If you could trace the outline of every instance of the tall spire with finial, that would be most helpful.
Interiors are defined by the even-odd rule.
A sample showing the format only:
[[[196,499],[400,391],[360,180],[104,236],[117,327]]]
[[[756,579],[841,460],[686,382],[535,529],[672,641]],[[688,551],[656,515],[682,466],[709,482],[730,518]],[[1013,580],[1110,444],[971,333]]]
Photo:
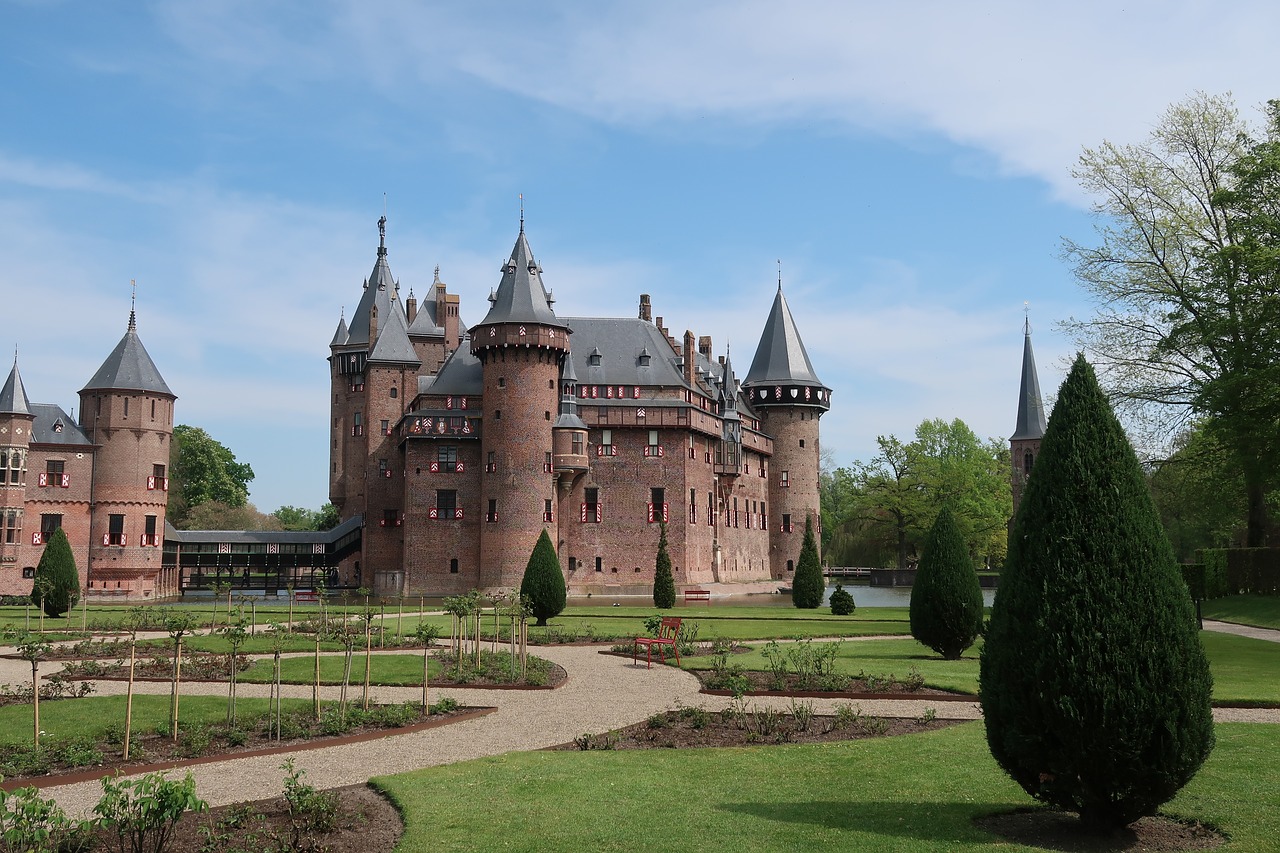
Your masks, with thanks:
[[[778,274],[778,292],[780,293],[782,290],[782,281],[781,260],[777,258]]]
[[[1047,425],[1032,347],[1029,319],[1029,305],[1024,302],[1024,348],[1015,432],[1010,440],[1038,440],[1044,435]]]
[[[128,332],[136,332],[136,280],[131,279],[131,286],[132,290],[131,299],[131,308],[128,325]]]
[[[523,234],[524,230],[524,213],[523,194],[519,193],[519,200],[520,213],[519,226],[519,233]]]
[[[377,222],[380,238],[378,252],[378,257],[386,257],[387,251],[385,242],[387,217],[384,213]]]

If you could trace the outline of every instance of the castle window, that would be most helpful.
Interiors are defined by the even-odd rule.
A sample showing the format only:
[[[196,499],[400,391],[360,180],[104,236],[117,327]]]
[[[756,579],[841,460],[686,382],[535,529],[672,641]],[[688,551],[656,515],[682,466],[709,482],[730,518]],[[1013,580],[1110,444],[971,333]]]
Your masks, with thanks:
[[[19,543],[21,534],[21,521],[22,515],[19,510],[10,509],[3,515],[4,527],[4,543],[11,545]]]
[[[490,498],[488,501],[486,517],[486,523],[494,523],[498,521],[497,510],[497,499]]]
[[[51,487],[66,487],[70,486],[69,477],[65,472],[65,462],[62,460],[51,460],[46,460],[46,472],[39,477],[39,485]]]
[[[643,454],[647,457],[659,457],[663,456],[663,448],[659,443],[659,432],[656,430],[648,430],[648,443]]]
[[[553,504],[551,499],[544,499],[543,520],[545,522],[553,522]]]
[[[789,481],[789,472],[785,470],[781,472],[781,487],[788,488],[790,484]]]
[[[62,514],[41,514],[41,533],[42,539],[46,544],[50,537],[54,532],[62,527],[62,522],[63,518]]]
[[[805,439],[800,439],[799,442],[799,447],[801,448],[805,448]]]
[[[168,491],[168,483],[166,475],[166,466],[162,464],[153,464],[153,473],[147,479],[147,490]]]
[[[150,417],[153,422],[155,420],[156,412],[156,401],[152,399],[150,407],[151,411]]]
[[[121,514],[110,514],[109,519],[108,532],[106,538],[105,545],[125,545],[126,541],[124,530],[125,515]]]
[[[574,455],[580,456],[584,454],[585,437],[583,433],[579,432],[575,432],[571,434],[572,448],[571,452]]]
[[[1023,460],[1024,476],[1029,476],[1034,462],[1034,455],[1031,451],[1027,451],[1024,455]]]
[[[124,396],[123,401],[123,417],[127,418],[129,414],[129,398]]]
[[[580,521],[588,523],[599,523],[602,519],[602,510],[599,498],[599,491],[597,488],[589,487],[584,489],[584,502],[581,509]]]
[[[363,436],[363,422],[361,412],[358,410],[354,412],[353,417],[352,436]]]
[[[651,499],[647,507],[647,521],[650,523],[662,522],[664,523],[668,521],[668,505],[665,500],[665,489],[660,487],[653,487],[651,490]]]
[[[501,410],[495,410],[495,420],[501,419],[502,414]]]
[[[792,532],[792,523],[790,514],[783,514],[782,519],[782,530],[784,533],[788,533]]]
[[[738,497],[733,497],[733,507],[732,526],[736,528],[739,527],[739,520]]]
[[[498,388],[505,388],[506,384],[505,377],[500,376],[498,379]]]
[[[553,460],[552,453],[546,452],[544,455],[544,460],[543,467],[544,473],[551,473],[553,470]]]
[[[707,494],[707,522],[708,526],[713,526],[715,522],[715,511],[713,494],[709,491]]]
[[[459,560],[456,558],[451,558],[450,563],[450,573],[457,574],[459,571]]]
[[[460,509],[457,505],[457,490],[436,490],[436,499],[435,506],[429,510],[429,518],[436,520],[451,520],[459,517]]]
[[[551,414],[549,410],[545,410],[547,411],[544,411],[544,419],[548,421],[550,421],[550,414]]]
[[[568,562],[568,572],[575,572],[577,567],[577,558],[570,555]]]
[[[157,528],[158,517],[155,515],[146,515],[144,527],[145,532],[143,538],[142,545],[157,546],[161,544],[158,537]]]
[[[398,389],[395,387],[391,387],[389,391],[389,395],[391,399],[396,399],[398,396]]]
[[[387,436],[391,435],[391,431],[390,424],[388,419],[382,419],[380,422],[380,431],[382,435]]]
[[[486,463],[486,473],[495,473],[497,469],[496,458],[496,451],[488,451]]]
[[[384,509],[384,516],[381,522],[381,526],[386,527],[393,527],[398,526],[398,511],[395,509]]]
[[[378,476],[381,478],[391,478],[391,472],[388,466],[387,460],[381,457],[378,461]]]
[[[589,366],[599,366],[601,363],[602,356],[598,348],[593,348],[593,349],[589,356]]]
[[[793,560],[788,559],[787,564],[787,572],[794,572],[794,565]]]
[[[697,511],[696,504],[696,489],[690,489],[689,504],[689,524],[696,524],[696,515]]]

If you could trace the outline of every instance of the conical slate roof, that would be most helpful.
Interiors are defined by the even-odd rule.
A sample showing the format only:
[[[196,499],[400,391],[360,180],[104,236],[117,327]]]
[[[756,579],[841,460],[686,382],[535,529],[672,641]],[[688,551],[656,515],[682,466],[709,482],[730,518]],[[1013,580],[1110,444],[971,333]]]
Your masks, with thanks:
[[[749,386],[758,383],[782,383],[825,387],[816,376],[782,291],[780,284],[754,358],[742,384]]]
[[[375,266],[369,278],[365,283],[364,291],[348,327],[348,337],[345,345],[351,346],[364,345],[371,345],[370,326],[371,314],[376,307],[377,324],[385,324],[390,320],[393,304],[399,305],[398,290],[387,261],[387,250],[384,235],[380,239]]]
[[[127,331],[119,343],[82,390],[126,390],[157,393],[174,397],[136,333],[136,314],[131,311]]]
[[[334,335],[330,345],[331,347],[344,345],[348,342],[349,336],[348,328],[344,318],[340,318],[340,321]]]
[[[408,336],[406,318],[397,300],[391,303],[387,318],[379,327],[377,341],[369,353],[368,360],[372,362],[383,362],[421,364],[419,359]]]
[[[439,268],[437,265],[433,283],[427,295],[423,300],[413,321],[408,328],[409,335],[437,337],[443,336],[445,332],[444,328],[437,324],[436,320],[438,312],[437,299],[438,288],[442,283],[439,276]]]
[[[14,365],[4,385],[0,390],[0,413],[29,415],[31,412],[30,403],[25,391],[18,369],[17,360],[15,355]]]
[[[541,281],[541,269],[535,261],[522,227],[510,257],[502,269],[503,276],[497,289],[490,297],[492,305],[488,313],[479,325],[506,323],[529,323],[568,329],[568,325],[557,318],[551,307],[552,300]]]
[[[1024,331],[1024,347],[1021,382],[1018,401],[1017,420],[1015,432],[1010,440],[1041,439],[1046,431],[1046,418],[1042,401],[1032,347],[1029,322]]]

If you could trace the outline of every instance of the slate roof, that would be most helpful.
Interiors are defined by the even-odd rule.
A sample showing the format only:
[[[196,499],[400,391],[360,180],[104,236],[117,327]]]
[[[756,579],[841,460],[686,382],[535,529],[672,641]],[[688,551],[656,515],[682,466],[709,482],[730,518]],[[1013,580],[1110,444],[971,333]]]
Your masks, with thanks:
[[[137,335],[135,313],[131,311],[127,331],[122,339],[82,390],[126,390],[157,393],[173,397],[172,393]]]
[[[330,345],[331,347],[344,345],[348,342],[349,334],[347,324],[346,326],[345,318],[341,318]]]
[[[743,382],[744,387],[759,383],[782,383],[825,387],[816,376],[782,291],[780,284],[752,363]]]
[[[439,372],[426,388],[421,388],[420,393],[436,395],[476,396],[483,394],[483,366],[480,360],[470,352],[470,345],[463,345],[452,352],[441,367]]]
[[[573,329],[571,354],[573,369],[580,382],[589,385],[642,385],[688,387],[669,342],[654,324],[644,320],[627,318],[575,318],[564,320]],[[592,365],[590,357],[594,350],[600,353],[600,365]],[[641,354],[647,351],[649,358],[647,366],[641,364]]]
[[[443,336],[445,332],[444,328],[436,323],[438,309],[436,296],[438,292],[438,287],[441,283],[439,276],[439,267],[436,266],[434,280],[428,296],[423,300],[412,323],[408,327],[409,334],[436,337]]]
[[[541,279],[541,269],[536,262],[522,227],[515,243],[509,260],[502,268],[503,276],[496,290],[490,296],[491,308],[479,326],[502,323],[533,323],[560,328],[568,328],[567,324],[557,318],[551,307],[553,300],[546,290]]]
[[[165,539],[179,542],[185,545],[200,543],[236,543],[259,544],[273,543],[288,544],[332,544],[363,525],[363,515],[357,515],[326,531],[236,530],[232,531],[180,530],[174,527],[166,519]]]
[[[23,414],[31,414],[30,403],[25,391],[18,369],[16,356],[14,364],[4,385],[0,390],[0,413]]]
[[[88,436],[59,405],[38,403],[31,406],[31,411],[35,418],[31,428],[31,444],[43,444],[77,446],[91,446],[92,442]]]
[[[391,302],[388,314],[379,317],[387,316],[385,322],[380,320],[377,341],[369,353],[367,361],[374,362],[406,363],[417,365],[421,363],[408,337],[406,318],[398,300]]]
[[[577,382],[577,378],[573,365],[573,359],[567,356],[563,361],[561,373],[561,385],[567,390],[562,395],[554,428],[561,429],[587,429],[577,412],[577,399],[573,392]]]
[[[1042,438],[1046,430],[1046,418],[1042,401],[1032,347],[1029,322],[1024,331],[1024,348],[1015,433],[1010,440],[1037,439]]]
[[[379,327],[387,323],[392,313],[392,305],[400,305],[397,286],[392,276],[387,259],[387,251],[384,241],[380,241],[376,262],[370,277],[366,280],[361,299],[356,308],[349,324],[346,346],[369,345],[374,342],[370,340],[370,320],[372,309],[376,307]]]

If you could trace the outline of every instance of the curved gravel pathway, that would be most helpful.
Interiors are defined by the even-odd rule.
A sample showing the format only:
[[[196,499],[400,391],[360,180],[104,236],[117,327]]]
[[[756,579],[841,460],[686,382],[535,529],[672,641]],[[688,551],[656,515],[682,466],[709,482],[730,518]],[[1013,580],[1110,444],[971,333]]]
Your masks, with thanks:
[[[535,653],[564,667],[570,678],[556,690],[511,691],[476,688],[432,688],[433,702],[447,695],[468,706],[493,706],[499,710],[486,716],[423,731],[362,742],[294,752],[295,765],[307,771],[308,781],[323,788],[362,783],[369,778],[514,751],[533,750],[564,743],[583,733],[596,734],[642,721],[650,715],[682,705],[720,710],[732,699],[701,694],[695,676],[673,667],[633,665],[630,658],[599,654],[602,646],[538,646]],[[226,759],[192,767],[200,796],[214,806],[277,795],[281,788],[280,755]],[[918,717],[931,708],[939,718],[969,720],[982,717],[977,702],[931,701],[925,697],[900,700],[859,700],[855,703],[867,716]],[[47,787],[43,790],[71,814],[87,815],[102,793],[99,781]],[[1280,723],[1280,709],[1214,709],[1215,720]],[[418,701],[421,688],[372,687],[371,702]],[[1205,628],[1280,642],[1280,632],[1222,623],[1205,622]],[[17,683],[30,678],[28,664],[18,660],[0,660],[0,682]],[[183,695],[226,695],[226,684],[193,682],[183,686]],[[818,714],[829,714],[849,699],[807,699]],[[750,697],[748,701],[760,707],[789,708],[792,700],[784,697]],[[137,693],[168,694],[168,683],[136,683]],[[311,685],[284,685],[284,695],[310,699]],[[240,696],[267,696],[268,686],[240,683]],[[124,682],[97,682],[98,694],[124,693]],[[336,699],[338,687],[322,687],[322,698]],[[57,670],[56,661],[41,665],[42,676]],[[362,687],[353,685],[357,702]],[[168,772],[180,777],[186,768]]]

